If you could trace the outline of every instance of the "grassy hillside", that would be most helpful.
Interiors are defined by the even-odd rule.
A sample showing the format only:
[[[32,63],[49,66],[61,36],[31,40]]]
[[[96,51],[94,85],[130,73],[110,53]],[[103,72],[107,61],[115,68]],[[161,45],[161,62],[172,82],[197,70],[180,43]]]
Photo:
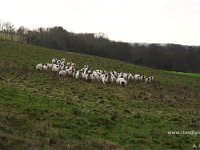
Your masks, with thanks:
[[[115,60],[54,50],[28,45],[23,45],[11,42],[4,41],[0,41],[0,149],[63,149],[146,149],[192,149],[193,144],[200,145],[200,135],[171,135],[167,133],[170,131],[199,131],[200,127],[200,117],[199,113],[200,99],[200,80],[199,75],[189,76],[179,73],[167,72],[141,67]],[[100,69],[113,70],[150,75],[154,75],[156,79],[155,83],[150,84],[140,83],[133,83],[124,88],[114,85],[104,85],[98,82],[86,82],[68,77],[63,78],[59,78],[57,74],[40,72],[35,70],[35,64],[42,62],[48,62],[54,57],[64,57],[69,61],[76,62],[79,69],[85,64],[89,64],[92,69]]]

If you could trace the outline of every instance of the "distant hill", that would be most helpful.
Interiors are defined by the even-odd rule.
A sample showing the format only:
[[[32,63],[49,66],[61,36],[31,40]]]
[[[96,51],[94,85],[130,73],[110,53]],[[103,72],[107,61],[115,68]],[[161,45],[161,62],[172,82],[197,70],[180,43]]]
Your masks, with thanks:
[[[59,27],[44,28],[40,28],[33,30],[28,29],[24,27],[19,27],[16,31],[14,28],[9,28],[3,27],[6,29],[0,31],[0,39],[5,39],[22,43],[31,44],[48,48],[52,48],[61,50],[74,52],[78,53],[87,54],[103,57],[115,59],[125,61],[134,64],[153,68],[158,69],[175,71],[188,72],[193,72],[200,73],[200,46],[192,46],[173,44],[162,44],[135,43],[131,43],[113,41],[109,39],[104,33],[77,33],[69,32],[62,27],[58,26]]]
[[[200,87],[200,78],[199,74],[190,74],[158,70],[143,67],[116,60],[93,56],[44,48],[41,47],[0,40],[0,145],[1,149],[73,149],[144,149],[191,149],[194,144],[198,146],[200,139],[199,135],[181,134],[184,131],[198,131],[200,123],[199,109]],[[99,82],[87,82],[69,77],[62,78],[50,71],[46,72],[38,72],[35,68],[36,64],[50,62],[53,57],[61,58],[65,57],[67,61],[71,61],[76,63],[78,68],[82,68],[84,64],[89,64],[92,69],[100,69],[113,70],[155,76],[155,82],[148,84],[142,82],[138,83],[129,83],[127,87],[121,87],[114,84],[108,85],[104,85]]]

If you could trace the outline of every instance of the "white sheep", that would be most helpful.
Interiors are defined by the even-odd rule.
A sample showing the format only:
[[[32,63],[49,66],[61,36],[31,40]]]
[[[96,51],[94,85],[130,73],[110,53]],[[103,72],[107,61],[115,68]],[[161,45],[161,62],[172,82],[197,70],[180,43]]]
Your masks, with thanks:
[[[144,76],[140,76],[139,78],[139,81],[145,81],[146,80],[146,76],[142,75]]]
[[[140,79],[140,75],[139,74],[135,74],[133,77],[134,82],[135,81],[139,81]]]
[[[77,79],[81,79],[82,77],[82,71],[80,70],[78,70],[75,75],[76,80]]]
[[[118,72],[117,78],[123,78],[123,73],[121,71],[119,74]]]
[[[64,70],[60,70],[59,73],[60,76],[66,76],[67,74],[68,73]]]
[[[53,58],[52,61],[53,64],[57,64],[56,63],[58,59],[57,58]]]
[[[71,62],[67,62],[66,65],[68,67],[72,66],[71,65]]]
[[[129,73],[120,72],[114,71],[109,72],[105,70],[96,70],[92,71],[89,67],[89,65],[83,65],[85,66],[81,69],[77,71],[76,70],[76,64],[72,62],[66,62],[66,67],[65,64],[65,58],[60,59],[54,58],[52,60],[52,63],[48,63],[43,65],[42,63],[36,65],[36,69],[42,71],[42,70],[46,71],[46,70],[50,69],[54,72],[58,72],[59,76],[64,76],[68,75],[73,77],[77,79],[83,79],[87,81],[93,80],[92,81],[98,80],[96,81],[102,81],[103,83],[104,84],[116,82],[118,84],[122,86],[126,86],[128,83],[128,81],[143,81],[147,83],[154,81],[154,76],[145,77],[147,76],[142,76],[138,74],[133,75]]]
[[[127,73],[123,73],[123,78],[126,80],[128,80],[128,74]]]
[[[97,76],[98,76],[97,72],[93,71],[91,75],[91,77],[92,81],[97,80]]]
[[[42,71],[43,69],[43,64],[39,63],[41,64],[37,64],[36,66],[36,70],[38,70]]]
[[[44,64],[42,68],[45,72],[46,70],[47,72],[48,68],[47,64]]]
[[[76,66],[76,64],[75,63],[71,63],[71,65],[74,69]]]
[[[119,74],[115,71],[111,71],[111,72],[116,78],[118,75]]]
[[[96,73],[95,78],[97,81],[101,81],[102,80],[101,75],[103,74],[99,73]]]
[[[110,73],[106,74],[105,76],[103,76],[102,80],[103,84],[109,83],[113,83],[114,81],[114,79]]]
[[[61,63],[60,68],[62,70],[64,70],[65,66],[65,65]]]
[[[125,87],[126,85],[127,87],[127,81],[123,78],[117,78],[116,81],[116,83],[120,85]]]
[[[47,63],[47,67],[48,69],[52,69],[53,65],[53,63]]]
[[[99,79],[100,77],[101,82],[102,80],[105,76],[105,74],[101,73]]]
[[[62,58],[61,60],[62,64],[64,62],[65,64],[65,58]]]
[[[129,74],[128,77],[128,81],[133,81],[134,79],[133,75],[131,74]]]
[[[57,60],[56,63],[57,65],[61,65],[61,60]]]
[[[111,73],[111,76],[112,80],[111,81],[112,83],[116,81],[117,78],[116,78],[114,74]]]
[[[55,72],[59,72],[60,68],[60,66],[55,64],[53,64],[52,71]]]
[[[89,73],[86,73],[84,77],[86,81],[91,81],[92,79],[92,72],[87,72]]]
[[[153,76],[148,77],[152,79],[150,80],[153,81],[155,80],[155,77]]]
[[[145,82],[148,83],[152,82],[153,80],[154,82],[154,76],[150,76],[150,77],[145,78]]]
[[[89,65],[84,65],[84,68],[89,68]]]
[[[71,68],[66,70],[67,74],[67,75],[72,76],[74,75],[72,74],[76,71],[75,70],[74,68]]]

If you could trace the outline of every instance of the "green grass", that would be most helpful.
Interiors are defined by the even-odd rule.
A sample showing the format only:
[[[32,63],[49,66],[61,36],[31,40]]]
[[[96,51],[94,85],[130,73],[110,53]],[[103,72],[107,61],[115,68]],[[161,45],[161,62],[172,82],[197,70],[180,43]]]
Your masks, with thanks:
[[[168,135],[168,131],[198,131],[200,127],[200,117],[199,113],[200,95],[200,80],[194,75],[181,75],[184,73],[174,73],[137,66],[119,61],[92,56],[65,52],[28,45],[24,45],[6,41],[0,41],[0,149],[77,149],[140,149],[192,149],[192,145],[200,143],[200,135]],[[68,77],[63,78],[59,78],[58,75],[51,72],[39,72],[35,70],[35,65],[42,62],[49,62],[54,57],[60,58],[64,57],[69,61],[76,62],[78,68],[80,68],[85,64],[89,64],[92,69],[99,69],[114,70],[155,76],[155,82],[150,84],[140,83],[131,83],[125,88],[114,85],[104,85],[98,82],[86,82]]]
[[[200,73],[188,73],[182,72],[170,71],[166,71],[164,72],[178,75],[191,77],[198,78],[200,78]]]

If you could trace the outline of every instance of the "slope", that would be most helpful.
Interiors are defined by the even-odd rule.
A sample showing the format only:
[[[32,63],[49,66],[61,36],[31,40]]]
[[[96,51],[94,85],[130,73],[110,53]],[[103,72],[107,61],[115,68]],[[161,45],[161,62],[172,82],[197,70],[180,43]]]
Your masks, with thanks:
[[[187,76],[182,73],[167,72],[138,66],[119,61],[92,56],[66,52],[38,47],[30,45],[26,45],[5,41],[0,41],[0,146],[3,149],[191,149],[194,144],[198,145],[200,141],[199,135],[171,133],[167,132],[174,131],[198,131],[200,122],[199,110],[200,98],[200,80],[199,76]],[[114,85],[104,85],[98,82],[86,82],[68,77],[59,79],[58,75],[51,72],[46,73],[35,71],[35,64],[42,62],[49,62],[54,57],[60,58],[64,57],[69,61],[76,62],[79,69],[85,64],[89,64],[92,69],[101,69],[121,71],[155,76],[156,81],[150,84],[140,83],[131,83],[125,88]]]

